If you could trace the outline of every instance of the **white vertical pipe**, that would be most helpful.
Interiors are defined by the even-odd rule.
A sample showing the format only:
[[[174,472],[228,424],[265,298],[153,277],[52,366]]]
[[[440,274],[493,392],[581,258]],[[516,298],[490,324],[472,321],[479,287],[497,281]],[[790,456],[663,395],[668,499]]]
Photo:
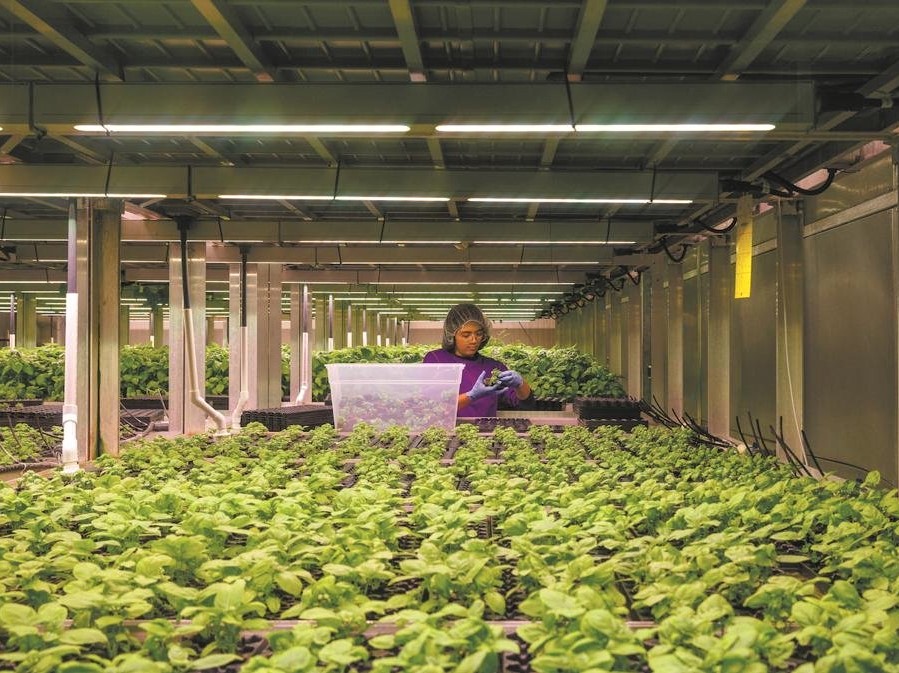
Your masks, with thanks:
[[[77,431],[77,368],[78,304],[76,262],[77,223],[74,202],[69,204],[67,256],[67,280],[64,375],[64,401],[62,415],[63,438],[61,459],[63,472],[71,474],[79,471],[78,458]]]
[[[363,306],[361,320],[362,320],[361,325],[362,332],[361,336],[362,342],[362,346],[364,347],[368,345],[368,339],[367,316],[367,310]]]
[[[329,352],[334,350],[334,304],[333,295],[329,295],[328,304],[328,321],[327,344],[327,349]]]
[[[353,348],[353,317],[352,304],[347,302],[346,313],[346,348]]]

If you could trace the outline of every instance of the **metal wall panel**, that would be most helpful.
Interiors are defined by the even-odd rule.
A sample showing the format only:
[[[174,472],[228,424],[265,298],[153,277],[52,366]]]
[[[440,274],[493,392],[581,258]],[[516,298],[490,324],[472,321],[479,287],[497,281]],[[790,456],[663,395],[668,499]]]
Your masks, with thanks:
[[[683,301],[683,351],[684,411],[697,418],[700,414],[701,406],[701,387],[703,378],[700,373],[703,348],[701,342],[700,317],[700,285],[698,276],[694,275],[684,280]]]
[[[803,199],[806,223],[812,223],[821,218],[832,215],[886,193],[892,190],[892,163],[890,153],[886,152],[881,155],[865,163],[861,170],[839,174],[831,186],[820,195]]]
[[[748,422],[747,411],[759,420],[764,431],[776,422],[776,280],[776,253],[772,251],[753,257],[753,265],[750,298],[733,300],[731,319],[732,378],[731,399],[731,437],[739,437],[734,420],[738,415],[745,431]]]
[[[895,442],[897,431],[897,347],[895,325],[895,291],[892,281],[891,252],[891,212],[885,211],[806,238],[804,247],[806,280],[804,296],[805,325],[804,350],[806,431],[813,449],[820,459],[835,459],[854,463],[869,469],[878,469],[891,486],[896,487],[897,461]],[[858,471],[822,460],[824,469],[849,477],[860,476]]]

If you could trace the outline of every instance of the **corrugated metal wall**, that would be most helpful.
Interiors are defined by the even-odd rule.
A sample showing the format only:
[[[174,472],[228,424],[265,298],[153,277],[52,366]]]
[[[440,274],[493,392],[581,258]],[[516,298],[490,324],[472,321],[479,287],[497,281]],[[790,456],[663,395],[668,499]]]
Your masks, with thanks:
[[[709,418],[709,356],[716,354],[715,383],[725,376],[730,384],[710,402],[719,405],[728,389],[731,437],[737,437],[735,417],[748,426],[748,412],[758,419],[768,438],[783,416],[786,433],[799,450],[799,430],[807,432],[814,452],[828,460],[823,468],[852,479],[860,472],[839,462],[855,463],[867,469],[878,469],[891,486],[899,480],[899,217],[896,200],[899,183],[894,158],[886,152],[839,176],[823,194],[777,205],[755,219],[751,297],[730,300],[720,313],[710,314],[709,243],[690,252],[683,261],[682,346],[684,411],[706,424]],[[627,282],[623,291],[598,300],[597,312],[585,312],[578,329],[571,315],[560,320],[573,343],[595,353],[625,380],[627,390],[648,399],[652,394],[664,401],[663,375],[656,370],[670,359],[669,343],[679,343],[662,337],[672,320],[668,283],[660,280],[665,268],[655,265],[638,289]],[[726,334],[730,357],[720,358],[722,345],[709,336],[713,318],[718,333]],[[645,377],[651,363],[656,376]]]
[[[896,301],[891,268],[891,218],[889,212],[882,212],[805,238],[805,332],[804,347],[805,395],[805,428],[814,451],[821,457],[854,463],[867,468],[877,467],[894,486],[897,474]],[[825,469],[841,467],[831,462]],[[852,477],[859,474],[847,468]]]

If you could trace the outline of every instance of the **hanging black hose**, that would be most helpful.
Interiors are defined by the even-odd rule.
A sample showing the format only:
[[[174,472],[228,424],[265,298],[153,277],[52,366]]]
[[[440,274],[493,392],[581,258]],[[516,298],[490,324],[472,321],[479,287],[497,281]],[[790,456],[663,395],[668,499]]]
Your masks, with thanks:
[[[176,219],[180,234],[181,254],[182,289],[183,299],[183,309],[190,309],[189,281],[188,276],[188,251],[187,247],[188,233],[191,221],[189,217],[180,217]]]
[[[772,171],[765,172],[762,176],[765,179],[778,184],[792,194],[799,194],[807,196],[815,196],[820,194],[827,190],[833,183],[837,170],[832,168],[827,169],[828,176],[822,184],[814,188],[809,189],[800,187]],[[771,190],[771,194],[775,194],[775,190]]]
[[[816,456],[812,450],[806,434],[804,429],[800,430],[800,434],[804,449],[811,459],[816,467],[823,476],[824,472],[820,465]]]
[[[682,247],[680,255],[676,257],[671,251],[667,243],[667,237],[663,237],[660,241],[662,249],[670,260],[676,264],[682,262],[686,255],[689,249],[689,244],[681,244]]]
[[[728,233],[736,227],[737,223],[737,218],[734,216],[728,224],[721,228],[717,228],[707,224],[698,218],[694,221],[698,224],[705,230],[714,233],[723,234]]]
[[[247,262],[248,252],[247,248],[242,246],[240,249],[241,255],[240,298],[240,327],[247,327],[247,313],[246,309],[247,303]]]

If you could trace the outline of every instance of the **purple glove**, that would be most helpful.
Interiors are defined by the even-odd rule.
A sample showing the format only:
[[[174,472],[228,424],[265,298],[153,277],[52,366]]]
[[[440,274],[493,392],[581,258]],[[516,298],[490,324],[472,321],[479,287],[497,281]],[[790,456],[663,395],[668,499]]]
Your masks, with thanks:
[[[487,373],[488,372],[481,372],[473,386],[466,394],[471,401],[473,401],[492,394],[496,394],[502,387],[502,384],[498,384],[491,386],[484,385],[483,381]]]
[[[499,373],[498,378],[502,388],[511,388],[516,389],[522,385],[524,381],[521,375],[513,370],[506,370]]]

